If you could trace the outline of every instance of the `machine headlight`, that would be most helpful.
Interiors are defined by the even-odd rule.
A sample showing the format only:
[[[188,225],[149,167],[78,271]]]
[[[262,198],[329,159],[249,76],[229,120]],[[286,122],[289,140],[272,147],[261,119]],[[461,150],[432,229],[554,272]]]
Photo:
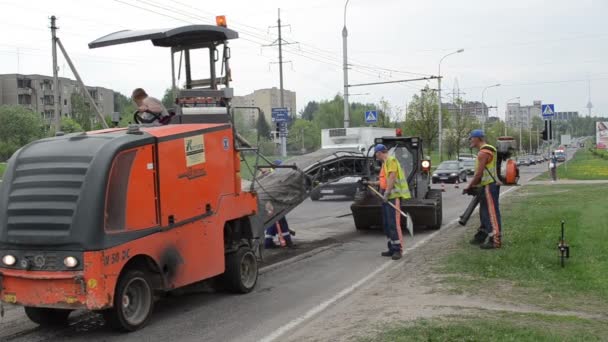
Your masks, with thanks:
[[[2,258],[2,263],[7,266],[11,266],[15,265],[17,260],[16,259],[13,255],[4,255]]]
[[[423,168],[428,169],[430,166],[430,162],[427,160],[423,160],[421,164]]]
[[[73,268],[77,266],[78,265],[78,261],[75,257],[69,256],[65,258],[64,261],[63,260],[65,266],[69,268]]]
[[[451,173],[451,176],[457,176],[457,174],[455,173]]]

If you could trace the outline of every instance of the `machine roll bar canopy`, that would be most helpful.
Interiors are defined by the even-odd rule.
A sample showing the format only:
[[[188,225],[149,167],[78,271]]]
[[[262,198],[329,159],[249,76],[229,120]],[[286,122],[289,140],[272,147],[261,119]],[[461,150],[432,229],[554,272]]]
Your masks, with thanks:
[[[238,32],[221,26],[205,25],[189,25],[171,29],[132,30],[124,30],[112,33],[102,37],[88,44],[89,48],[94,48],[151,40],[154,46],[167,47],[171,47],[190,46],[204,42],[213,42],[224,41],[238,38]]]

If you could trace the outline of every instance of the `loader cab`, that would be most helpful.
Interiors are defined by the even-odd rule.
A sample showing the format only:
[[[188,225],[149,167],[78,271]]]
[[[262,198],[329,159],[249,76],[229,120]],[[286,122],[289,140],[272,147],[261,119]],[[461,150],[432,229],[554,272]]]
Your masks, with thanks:
[[[422,140],[418,137],[384,137],[375,139],[375,145],[382,144],[386,146],[389,150],[389,155],[394,156],[399,162],[407,177],[408,183],[413,197],[421,196],[425,196],[430,184],[427,170],[428,168],[423,168],[422,162],[427,160],[423,156]],[[373,157],[377,166],[373,175],[369,174],[372,178],[379,174],[380,161],[376,160],[372,150],[371,157]]]
[[[170,29],[142,30],[123,30],[102,37],[90,43],[88,48],[96,48],[150,40],[154,46],[170,48],[172,89],[174,108],[168,108],[172,116],[170,124],[213,123],[231,123],[231,101],[233,97],[233,90],[230,86],[231,77],[229,40],[238,38],[237,32],[227,28],[225,17],[221,16],[216,18],[217,25],[191,25]]]

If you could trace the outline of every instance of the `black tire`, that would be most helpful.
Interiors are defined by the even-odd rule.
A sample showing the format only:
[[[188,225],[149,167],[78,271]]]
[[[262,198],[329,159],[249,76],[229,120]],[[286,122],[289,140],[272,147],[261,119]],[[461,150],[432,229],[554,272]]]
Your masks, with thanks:
[[[72,310],[66,309],[41,308],[37,307],[28,307],[24,307],[27,317],[33,322],[42,326],[52,327],[61,326],[66,326],[68,322],[68,317]]]
[[[427,199],[434,199],[438,200],[437,211],[436,209],[435,216],[437,224],[429,226],[430,229],[437,230],[441,228],[442,222],[442,195],[441,190],[436,189],[432,189],[428,191],[427,195]]]
[[[254,288],[257,282],[258,276],[258,268],[257,259],[250,247],[245,246],[240,248],[235,252],[226,255],[226,270],[222,277],[223,287],[227,290],[233,293],[238,293],[242,294],[251,292]]]
[[[320,200],[321,197],[319,192],[314,190],[313,190],[310,195],[310,197],[312,201],[316,201]]]
[[[154,289],[149,274],[139,270],[132,269],[126,271],[120,276],[116,289],[112,308],[104,311],[103,315],[108,325],[115,329],[129,332],[138,330],[145,326],[150,320],[154,307]]]

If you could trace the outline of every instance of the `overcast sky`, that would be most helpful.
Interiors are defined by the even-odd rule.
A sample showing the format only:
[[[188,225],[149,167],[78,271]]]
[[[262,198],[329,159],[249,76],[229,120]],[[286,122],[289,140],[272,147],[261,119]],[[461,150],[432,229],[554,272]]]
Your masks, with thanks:
[[[577,111],[586,116],[589,79],[594,114],[608,116],[608,47],[608,0],[430,0],[420,1],[398,0],[350,0],[347,13],[349,40],[350,84],[403,79],[436,74],[441,57],[462,47],[466,51],[447,57],[442,64],[444,102],[449,100],[457,78],[464,99],[480,101],[484,86],[501,83],[501,87],[488,89],[485,95],[486,104],[499,107],[499,115],[503,118],[506,100],[519,96],[522,106],[536,100],[555,104],[556,111]],[[118,30],[173,27],[195,23],[214,24],[214,15],[226,15],[229,27],[239,31],[241,38],[231,42],[233,85],[236,95],[244,95],[256,89],[278,86],[279,78],[276,48],[262,46],[276,40],[276,30],[267,27],[276,25],[277,10],[280,6],[283,24],[291,24],[284,31],[284,40],[300,43],[286,47],[285,59],[293,62],[284,66],[285,89],[296,91],[299,110],[310,100],[328,99],[343,91],[341,30],[343,25],[344,0],[271,0],[267,1],[241,0],[208,1],[204,0],[79,0],[42,0],[28,1],[0,0],[0,73],[52,73],[49,16],[58,16],[59,35],[86,83],[110,88],[128,95],[137,86],[160,98],[171,81],[169,51],[146,42],[89,50],[87,44],[99,37]],[[384,96],[393,106],[403,108],[413,95],[425,86],[424,82],[352,88],[351,93],[362,94],[353,97],[352,101],[377,102]],[[72,77],[67,65],[60,56],[60,76]],[[430,87],[437,88],[437,81],[430,81]]]

